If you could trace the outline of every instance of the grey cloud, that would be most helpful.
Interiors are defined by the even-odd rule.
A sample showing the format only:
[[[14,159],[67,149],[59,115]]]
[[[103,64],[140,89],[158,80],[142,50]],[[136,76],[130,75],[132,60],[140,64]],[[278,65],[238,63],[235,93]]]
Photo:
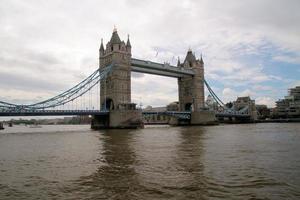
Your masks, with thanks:
[[[7,88],[12,87],[45,91],[61,90],[71,83],[76,83],[85,77],[97,67],[99,42],[101,37],[108,41],[114,24],[118,26],[121,39],[126,40],[126,34],[130,32],[133,53],[133,57],[145,59],[156,59],[162,62],[171,60],[173,56],[179,56],[183,59],[189,46],[196,51],[197,56],[204,52],[206,70],[215,74],[210,77],[224,76],[221,66],[235,64],[224,69],[231,72],[229,79],[240,74],[234,72],[237,67],[241,74],[249,66],[240,64],[235,59],[242,54],[253,54],[270,51],[262,48],[266,42],[283,50],[287,49],[300,53],[300,12],[298,12],[300,1],[296,0],[285,1],[281,0],[242,0],[218,0],[196,1],[182,0],[166,1],[154,0],[140,1],[136,0],[118,1],[100,1],[92,0],[83,2],[78,0],[54,1],[33,1],[3,0],[0,5],[0,85]],[[135,90],[143,95],[147,92],[153,93],[163,91],[152,86],[161,84],[165,82],[159,80],[155,82],[150,80]],[[133,78],[140,80],[146,79],[145,75],[132,73]],[[163,54],[155,58],[155,50]],[[278,54],[277,59],[288,60]],[[173,88],[167,92],[176,93]],[[34,76],[28,77],[31,72]],[[9,67],[10,73],[6,72]]]
[[[34,78],[17,74],[3,73],[3,71],[0,75],[1,90],[2,89],[17,89],[33,91],[58,91],[62,89],[60,88],[67,88],[67,85],[62,81],[46,81],[42,79]]]
[[[21,68],[25,68],[29,67],[29,68],[45,72],[45,71],[49,71],[53,70],[53,65],[61,64],[60,60],[51,54],[39,52],[33,52],[29,50],[21,52],[16,51],[14,52],[5,52],[1,51],[0,54],[0,66],[4,67]],[[5,56],[5,54],[7,55],[9,56]]]

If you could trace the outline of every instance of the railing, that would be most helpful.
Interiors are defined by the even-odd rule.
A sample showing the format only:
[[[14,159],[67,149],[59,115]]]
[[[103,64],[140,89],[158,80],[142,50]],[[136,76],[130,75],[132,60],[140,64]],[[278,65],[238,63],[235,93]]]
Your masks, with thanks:
[[[161,115],[172,116],[182,119],[190,119],[191,117],[191,112],[182,111],[184,112],[176,111],[162,111],[158,112],[152,111],[144,111],[142,112],[144,116],[151,115]]]

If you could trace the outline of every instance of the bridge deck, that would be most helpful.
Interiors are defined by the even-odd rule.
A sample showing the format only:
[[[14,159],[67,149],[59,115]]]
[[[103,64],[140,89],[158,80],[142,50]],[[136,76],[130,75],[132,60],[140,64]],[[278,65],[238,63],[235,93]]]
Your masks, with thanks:
[[[0,111],[0,117],[9,116],[59,116],[78,115],[108,115],[110,111],[92,110],[35,110],[29,111],[31,110],[28,110],[24,111]],[[143,111],[142,114],[145,115],[165,115],[176,116],[180,118],[184,118],[189,119],[191,114],[191,112],[187,111],[164,111],[160,112],[148,111]],[[229,113],[216,113],[216,117],[231,117],[244,118],[248,118],[251,116],[247,114]]]
[[[34,111],[34,110],[32,111],[0,111],[0,116],[59,116],[78,115],[108,115],[109,113],[108,111],[92,110],[38,110]]]
[[[131,61],[132,71],[135,72],[146,73],[151,74],[164,76],[177,78],[184,77],[193,76],[195,73],[191,70],[178,67],[167,64],[163,64],[150,61],[148,61],[132,58]]]

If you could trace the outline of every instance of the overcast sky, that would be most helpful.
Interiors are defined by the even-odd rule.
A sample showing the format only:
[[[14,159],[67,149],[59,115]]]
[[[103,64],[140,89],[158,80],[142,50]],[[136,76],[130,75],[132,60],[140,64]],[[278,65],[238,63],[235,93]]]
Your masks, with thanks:
[[[237,96],[250,95],[256,102],[274,106],[274,101],[287,95],[287,89],[300,84],[300,0],[171,0],[167,1],[159,0],[125,0],[121,1],[81,0],[1,0],[0,5],[0,100],[12,102],[35,102],[55,95],[73,86],[94,71],[98,66],[98,51],[101,38],[106,43],[110,38],[115,24],[122,40],[126,40],[129,33],[131,41],[133,57],[155,61],[175,63],[178,56],[183,60],[189,47],[194,51],[197,57],[203,54],[205,65],[205,77],[218,95],[225,101],[235,100]],[[158,76],[133,74],[132,83],[132,97],[134,102],[146,105],[160,106],[178,100],[177,85],[177,80]]]

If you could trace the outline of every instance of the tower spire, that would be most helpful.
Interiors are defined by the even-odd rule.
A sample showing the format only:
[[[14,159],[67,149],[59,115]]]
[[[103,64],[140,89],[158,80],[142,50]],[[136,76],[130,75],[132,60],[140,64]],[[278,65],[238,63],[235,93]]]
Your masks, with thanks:
[[[178,55],[177,65],[179,68],[180,64],[180,59]]]
[[[131,47],[130,38],[129,40],[129,35],[128,33],[128,37],[126,45],[127,47]]]
[[[114,27],[111,39],[110,38],[110,43],[113,44],[120,44],[121,42],[119,35],[118,35],[116,27],[114,25]]]
[[[101,38],[101,40],[100,51],[104,51],[103,40],[103,38]]]
[[[202,56],[202,52],[201,54],[200,63],[203,64],[204,64]]]
[[[185,58],[184,63],[188,63],[189,66],[192,67],[192,63],[196,61],[196,59],[194,54],[191,49],[190,47]]]

